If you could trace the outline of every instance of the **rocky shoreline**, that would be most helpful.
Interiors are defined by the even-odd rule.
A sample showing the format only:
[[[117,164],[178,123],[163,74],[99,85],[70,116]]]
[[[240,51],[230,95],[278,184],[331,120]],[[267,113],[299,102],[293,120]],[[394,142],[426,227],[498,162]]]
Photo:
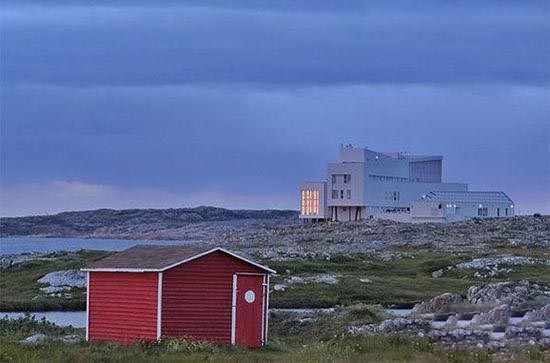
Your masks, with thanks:
[[[543,350],[550,350],[550,292],[546,289],[526,281],[487,284],[483,286],[474,286],[469,289],[466,299],[459,295],[446,293],[417,305],[407,313],[397,316],[389,309],[391,316],[377,324],[354,324],[346,326],[342,334],[358,337],[382,334],[399,335],[424,338],[444,348],[470,348],[487,349],[492,352],[504,352],[524,346],[537,346]],[[311,326],[328,314],[341,314],[347,308],[338,308],[321,312],[314,310],[295,310],[290,312],[289,325],[304,326]],[[522,310],[523,306],[536,306],[540,307]],[[283,313],[275,310],[274,315]]]
[[[31,236],[169,240],[191,240],[210,245],[221,245],[246,253],[255,254],[267,259],[322,258],[343,254],[370,253],[390,257],[399,253],[390,250],[403,247],[428,247],[434,250],[451,251],[483,251],[497,244],[529,248],[550,248],[550,216],[517,216],[509,218],[475,219],[447,224],[429,223],[414,224],[383,220],[367,220],[347,223],[331,222],[308,224],[301,223],[294,211],[229,211],[218,208],[202,207],[202,209],[170,210],[104,211],[72,212],[62,216],[4,218],[0,219],[2,236]],[[492,264],[510,264],[514,261],[500,260]],[[471,263],[489,265],[492,261],[473,261]],[[530,261],[517,261],[522,264]]]
[[[470,287],[464,299],[460,295],[445,293],[425,302],[415,305],[408,316],[388,319],[379,324],[372,324],[348,327],[348,333],[352,335],[365,335],[377,333],[403,334],[413,336],[426,337],[433,342],[451,348],[462,346],[473,348],[485,348],[494,351],[526,345],[537,345],[544,349],[550,349],[550,290],[527,281],[502,282]],[[523,310],[526,306],[540,306],[527,311]],[[513,319],[514,308],[516,315],[522,315]]]
[[[65,212],[52,215],[17,217],[0,217],[0,229],[1,237],[25,236],[54,237],[74,237],[128,239],[170,239],[199,240],[206,235],[211,236],[209,232],[204,235],[204,230],[212,229],[218,232],[244,228],[260,228],[264,226],[278,226],[298,223],[298,212],[291,210],[232,210],[221,208],[203,206],[192,208],[160,209],[136,209],[118,210],[104,209],[84,211]]]
[[[532,217],[526,215],[510,218],[476,219],[446,224],[427,223],[417,224],[403,223],[385,220],[371,220],[343,223],[335,222],[301,225],[293,225],[276,228],[266,228],[225,235],[218,240],[225,245],[259,255],[268,259],[319,258],[329,258],[335,255],[349,255],[359,253],[366,253],[388,258],[398,257],[404,255],[396,249],[411,248],[429,248],[434,251],[457,252],[469,251],[480,252],[489,250],[496,245],[505,245],[513,247],[550,249],[550,216]],[[487,266],[492,261],[480,261]]]

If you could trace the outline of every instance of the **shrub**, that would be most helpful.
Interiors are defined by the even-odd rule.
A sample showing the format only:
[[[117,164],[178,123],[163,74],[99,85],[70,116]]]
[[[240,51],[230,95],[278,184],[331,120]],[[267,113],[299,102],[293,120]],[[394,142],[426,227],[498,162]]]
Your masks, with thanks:
[[[202,352],[212,352],[217,351],[216,346],[210,343],[202,341],[192,339],[180,338],[165,338],[160,341],[160,347],[169,352],[193,353]]]

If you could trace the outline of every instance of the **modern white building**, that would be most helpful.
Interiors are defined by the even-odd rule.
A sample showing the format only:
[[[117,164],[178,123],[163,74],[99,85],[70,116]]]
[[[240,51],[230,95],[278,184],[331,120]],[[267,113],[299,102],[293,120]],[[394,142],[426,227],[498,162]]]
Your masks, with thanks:
[[[369,218],[383,218],[410,222],[439,221],[444,222],[476,217],[503,217],[513,215],[513,202],[502,192],[469,192],[467,183],[442,183],[442,156],[423,156],[406,153],[383,153],[347,145],[340,148],[340,161],[336,163],[329,163],[327,167],[327,177],[326,181],[306,182],[300,186],[301,198],[301,219],[313,221],[325,220],[340,221],[351,221]],[[446,205],[456,206],[450,209]]]

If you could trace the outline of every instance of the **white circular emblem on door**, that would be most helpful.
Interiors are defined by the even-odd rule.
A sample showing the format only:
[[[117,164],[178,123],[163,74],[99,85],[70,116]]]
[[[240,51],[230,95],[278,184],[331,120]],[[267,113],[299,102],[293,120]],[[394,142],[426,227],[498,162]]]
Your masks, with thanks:
[[[251,290],[245,291],[244,298],[247,303],[253,303],[255,300],[255,293]]]

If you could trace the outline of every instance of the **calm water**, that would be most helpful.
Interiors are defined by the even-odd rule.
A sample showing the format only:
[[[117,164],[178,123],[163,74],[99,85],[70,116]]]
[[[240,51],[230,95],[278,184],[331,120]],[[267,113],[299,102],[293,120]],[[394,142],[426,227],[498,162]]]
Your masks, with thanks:
[[[491,338],[496,339],[501,339],[505,337],[505,333],[503,332],[491,332],[490,334]]]
[[[34,312],[29,314],[33,316],[38,320],[40,320],[43,318],[57,325],[62,326],[68,326],[70,325],[76,328],[84,328],[86,325],[86,311],[52,311],[50,312]],[[24,316],[26,313],[18,312],[0,312],[0,318],[17,319]]]
[[[440,328],[444,326],[446,323],[446,321],[431,321],[430,323],[432,327],[436,328]]]
[[[32,252],[40,252],[47,253],[61,251],[77,251],[83,249],[105,250],[112,251],[123,250],[139,244],[156,245],[178,245],[195,243],[192,241],[178,241],[156,240],[126,240],[104,239],[68,238],[49,238],[27,237],[8,237],[6,238],[0,238],[0,255],[18,254]]]
[[[385,310],[392,314],[398,316],[408,316],[412,311],[412,309],[400,308],[389,308]]]

